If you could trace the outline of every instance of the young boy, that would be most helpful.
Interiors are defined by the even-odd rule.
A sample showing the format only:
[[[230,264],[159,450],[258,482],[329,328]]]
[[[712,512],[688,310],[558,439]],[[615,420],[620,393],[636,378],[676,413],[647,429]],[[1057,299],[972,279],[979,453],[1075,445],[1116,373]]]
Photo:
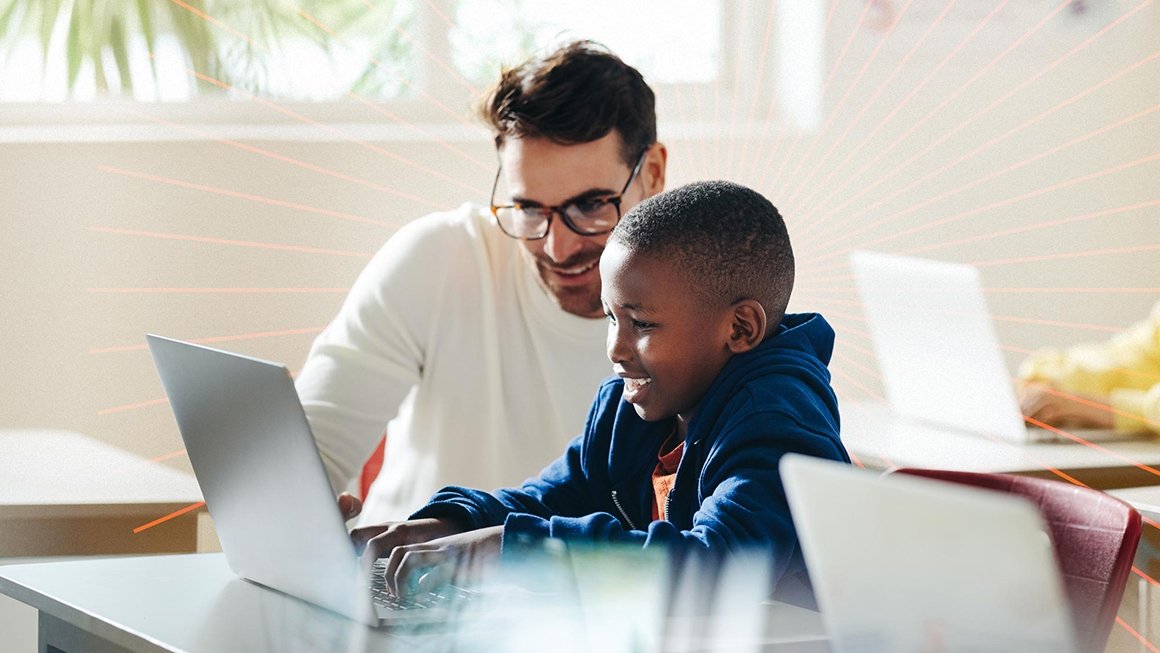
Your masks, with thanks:
[[[442,566],[458,573],[496,555],[518,555],[524,543],[548,538],[595,543],[624,543],[718,556],[760,546],[772,557],[776,595],[798,594],[808,583],[778,470],[779,457],[790,451],[849,462],[839,438],[838,410],[827,367],[835,333],[818,314],[785,314],[794,279],[794,260],[785,226],[775,207],[756,191],[728,182],[693,183],[644,201],[626,215],[612,233],[600,262],[601,298],[608,321],[608,354],[616,376],[602,384],[589,413],[584,433],[572,441],[563,456],[522,487],[491,492],[455,487],[442,489],[408,521],[356,530],[355,541],[367,543],[367,558],[391,556],[387,567],[388,588],[400,594],[417,571]]]

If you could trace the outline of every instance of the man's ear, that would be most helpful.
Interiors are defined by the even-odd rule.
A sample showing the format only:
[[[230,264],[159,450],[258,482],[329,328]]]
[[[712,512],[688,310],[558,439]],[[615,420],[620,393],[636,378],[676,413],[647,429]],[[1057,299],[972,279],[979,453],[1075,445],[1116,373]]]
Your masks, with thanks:
[[[646,198],[658,194],[664,190],[667,161],[667,150],[663,143],[657,142],[652,145],[647,154],[640,173]]]
[[[766,332],[768,320],[766,313],[761,303],[753,299],[742,299],[732,305],[731,310],[731,331],[727,345],[732,353],[737,354],[756,348],[763,340]]]

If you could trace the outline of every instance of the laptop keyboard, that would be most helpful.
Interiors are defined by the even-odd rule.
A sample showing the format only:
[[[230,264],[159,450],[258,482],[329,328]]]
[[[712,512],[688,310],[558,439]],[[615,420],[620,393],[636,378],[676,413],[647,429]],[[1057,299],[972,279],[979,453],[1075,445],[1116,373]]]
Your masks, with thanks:
[[[370,586],[373,603],[378,607],[390,610],[407,610],[424,609],[470,599],[477,592],[466,588],[448,585],[441,587],[437,591],[423,592],[404,598],[396,597],[387,591],[385,580],[386,559],[381,559],[373,565],[370,581]]]

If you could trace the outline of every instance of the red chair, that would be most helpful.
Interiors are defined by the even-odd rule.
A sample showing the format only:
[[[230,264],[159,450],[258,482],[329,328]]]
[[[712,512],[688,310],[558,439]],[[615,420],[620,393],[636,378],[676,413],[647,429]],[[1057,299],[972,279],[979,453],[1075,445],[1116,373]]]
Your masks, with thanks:
[[[1034,502],[1044,516],[1062,574],[1081,651],[1103,651],[1113,625],[1132,566],[1142,527],[1141,515],[1128,504],[1102,492],[1057,481],[1005,474],[993,474],[921,469],[900,469],[895,472],[995,490],[1024,496]]]

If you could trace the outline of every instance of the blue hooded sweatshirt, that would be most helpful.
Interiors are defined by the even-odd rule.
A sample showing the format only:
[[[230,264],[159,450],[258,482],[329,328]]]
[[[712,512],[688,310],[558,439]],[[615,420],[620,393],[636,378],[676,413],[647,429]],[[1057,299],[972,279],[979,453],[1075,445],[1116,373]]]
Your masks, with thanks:
[[[603,382],[589,411],[585,431],[570,443],[564,455],[520,487],[489,492],[457,487],[445,487],[411,518],[451,517],[472,529],[503,525],[504,556],[520,549],[513,544],[552,538],[589,543],[633,543],[646,549],[662,547],[678,554],[700,553],[716,559],[731,552],[761,547],[772,555],[773,584],[784,584],[794,596],[809,585],[777,465],[782,455],[791,452],[850,462],[839,436],[839,413],[827,366],[833,349],[834,332],[822,316],[815,314],[786,314],[776,334],[751,351],[732,357],[709,387],[689,425],[683,454],[662,520],[651,521],[653,496],[652,477],[660,448],[671,431],[672,421],[645,422],[622,397],[623,381],[617,377]]]

